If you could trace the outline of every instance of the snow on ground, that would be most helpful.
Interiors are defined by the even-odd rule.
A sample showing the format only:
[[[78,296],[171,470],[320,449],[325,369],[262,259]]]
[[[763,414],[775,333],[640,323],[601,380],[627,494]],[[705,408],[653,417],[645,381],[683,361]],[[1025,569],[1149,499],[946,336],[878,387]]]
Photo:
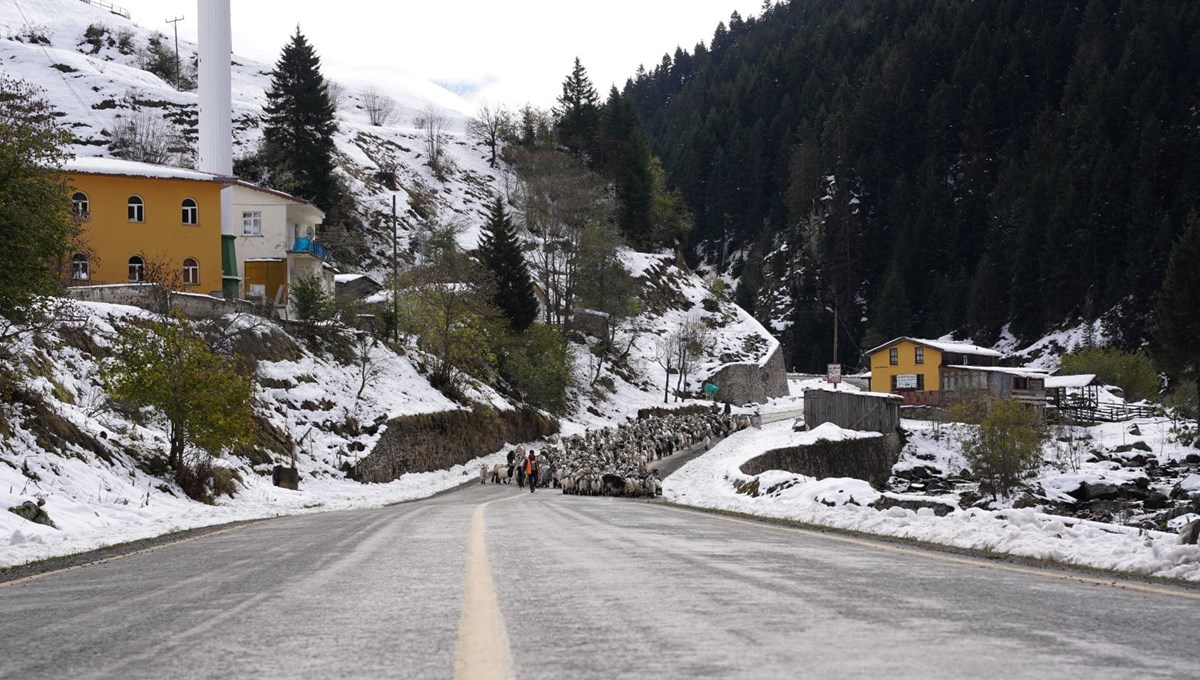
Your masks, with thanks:
[[[881,495],[861,479],[818,479],[772,470],[759,477],[761,491],[775,489],[756,498],[736,492],[734,484],[752,479],[740,471],[741,464],[767,451],[814,441],[859,436],[828,424],[806,433],[792,433],[790,421],[738,432],[715,446],[711,451],[690,462],[664,481],[664,498],[682,504],[792,520],[853,531],[920,540],[955,547],[991,551],[1079,565],[1196,581],[1200,581],[1200,546],[1179,544],[1178,535],[1051,515],[1033,509],[957,510],[939,519],[931,509],[910,510],[895,507],[881,512],[865,506]]]
[[[409,474],[391,483],[367,485],[330,477],[303,479],[300,492],[272,486],[270,477],[247,476],[247,486],[233,499],[220,497],[214,507],[155,491],[161,481],[138,473],[122,474],[74,459],[62,459],[53,463],[62,473],[54,488],[38,487],[9,467],[0,467],[0,504],[7,508],[29,499],[33,488],[43,488],[48,501],[46,507],[58,529],[32,523],[12,513],[0,512],[0,568],[85,551],[182,530],[231,522],[321,511],[372,508],[420,498],[478,479],[478,467],[482,464],[492,465],[504,461],[506,449],[444,471]]]
[[[94,446],[69,441],[69,435],[48,435],[26,420],[29,407],[19,403],[0,404],[0,510],[40,498],[55,528],[35,524],[12,513],[0,511],[0,568],[185,529],[233,521],[312,511],[369,507],[424,497],[475,478],[479,465],[503,461],[504,451],[488,453],[475,461],[445,471],[409,474],[392,483],[365,485],[346,478],[340,467],[369,453],[386,429],[385,421],[396,416],[461,409],[419,375],[410,357],[397,355],[380,344],[370,351],[381,371],[359,398],[360,376],[328,354],[315,353],[300,343],[298,359],[259,360],[256,412],[279,431],[303,440],[297,458],[302,490],[295,492],[272,486],[269,463],[255,466],[238,457],[216,459],[215,465],[234,469],[242,480],[234,497],[219,496],[212,507],[188,499],[176,488],[138,466],[168,449],[164,423],[153,417],[138,423],[108,406],[99,382],[101,361],[63,338],[70,332],[102,349],[112,346],[118,327],[156,316],[135,307],[97,303],[77,303],[78,312],[36,341],[14,347],[13,364],[26,371],[25,388],[39,396],[52,412],[94,440]],[[244,324],[242,331],[280,340],[279,326],[253,317],[233,320],[229,328]],[[486,386],[474,385],[465,390],[474,401],[505,410],[513,407]],[[332,426],[352,419],[366,426],[355,432]],[[32,418],[44,426],[44,415]]]

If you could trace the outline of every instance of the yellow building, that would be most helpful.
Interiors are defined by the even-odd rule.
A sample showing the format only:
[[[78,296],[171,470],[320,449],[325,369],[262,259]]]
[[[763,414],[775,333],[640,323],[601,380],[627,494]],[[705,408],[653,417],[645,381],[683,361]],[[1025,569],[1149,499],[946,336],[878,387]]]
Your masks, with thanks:
[[[81,248],[70,256],[70,285],[96,285],[147,282],[159,283],[194,293],[220,295],[222,289],[221,190],[231,180],[202,172],[106,158],[76,158],[64,167],[74,188],[73,201],[81,227]]]
[[[871,370],[871,391],[875,392],[900,394],[905,397],[905,403],[935,403],[939,392],[943,389],[942,368],[952,366],[996,366],[1002,355],[996,351],[964,343],[900,337],[868,351]]]

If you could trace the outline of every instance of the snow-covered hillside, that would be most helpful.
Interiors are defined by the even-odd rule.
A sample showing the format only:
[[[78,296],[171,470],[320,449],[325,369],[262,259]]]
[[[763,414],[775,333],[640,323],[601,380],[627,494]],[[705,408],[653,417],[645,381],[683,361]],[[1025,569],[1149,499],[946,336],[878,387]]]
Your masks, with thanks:
[[[188,499],[153,466],[167,448],[166,423],[153,414],[131,411],[111,402],[100,385],[101,369],[111,353],[118,329],[156,316],[141,309],[117,305],[79,302],[48,331],[13,346],[10,370],[19,376],[0,406],[0,509],[40,498],[56,528],[35,524],[8,512],[0,512],[0,568],[21,562],[197,526],[308,510],[374,506],[424,496],[458,484],[479,462],[439,472],[408,474],[392,484],[365,485],[348,479],[344,471],[370,453],[396,416],[443,412],[464,408],[431,386],[415,365],[420,356],[397,354],[383,344],[364,347],[377,370],[360,396],[362,384],[353,355],[358,350],[347,331],[330,328],[304,341],[290,335],[278,324],[250,314],[228,317],[209,330],[236,348],[249,349],[257,364],[258,384],[254,410],[259,422],[254,444],[245,456],[230,456],[214,462],[236,474],[234,497],[218,495],[212,507]],[[299,441],[296,463],[303,481],[299,492],[273,487],[270,476],[274,462],[288,462],[288,438]],[[505,411],[514,407],[486,386],[468,383],[465,392],[471,401]],[[489,464],[503,452],[479,452]]]
[[[485,153],[468,142],[464,125],[475,108],[467,101],[434,84],[396,70],[370,83],[337,82],[339,131],[336,136],[340,164],[372,230],[367,236],[371,253],[363,264],[368,273],[379,273],[391,250],[390,233],[387,228],[393,193],[399,206],[401,246],[408,248],[418,226],[416,215],[446,223],[462,221],[461,244],[473,248],[478,236],[479,211],[501,175],[488,166]],[[173,46],[159,30],[149,29],[98,6],[75,0],[22,0],[18,3],[0,3],[0,70],[44,89],[46,98],[63,114],[63,121],[76,135],[76,155],[109,155],[112,131],[118,122],[141,115],[194,149],[198,132],[197,93],[181,91],[141,67],[149,60],[148,45],[156,38]],[[240,58],[234,45],[233,82],[234,158],[251,154],[261,140],[260,121],[273,66]],[[444,114],[448,122],[445,155],[450,169],[440,179],[426,164],[423,138],[414,120],[431,105]],[[362,99],[371,90],[390,97],[396,104],[393,124],[372,127]],[[180,41],[181,63],[192,63],[198,50],[195,44]],[[179,160],[187,161],[191,154],[184,152]]]

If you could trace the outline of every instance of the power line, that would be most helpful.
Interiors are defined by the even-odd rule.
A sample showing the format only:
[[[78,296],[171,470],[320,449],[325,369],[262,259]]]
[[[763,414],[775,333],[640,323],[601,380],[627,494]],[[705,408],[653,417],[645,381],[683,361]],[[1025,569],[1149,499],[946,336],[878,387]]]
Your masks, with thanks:
[[[93,120],[102,132],[104,125],[90,105],[87,103],[75,88],[64,72],[60,72],[60,76],[67,88],[82,106],[82,110],[86,112]],[[54,67],[56,63],[47,50],[45,45],[38,42],[37,44],[48,62],[49,66]],[[20,0],[14,0],[19,13],[27,26],[33,26],[21,5]]]

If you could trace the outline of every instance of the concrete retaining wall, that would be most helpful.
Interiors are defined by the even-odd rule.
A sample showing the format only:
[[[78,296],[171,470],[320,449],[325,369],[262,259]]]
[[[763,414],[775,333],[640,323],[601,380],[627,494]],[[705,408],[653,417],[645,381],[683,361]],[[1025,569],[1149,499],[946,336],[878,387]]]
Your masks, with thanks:
[[[817,478],[838,477],[849,477],[866,480],[877,489],[882,488],[890,477],[892,467],[898,460],[904,442],[897,433],[868,438],[838,441],[819,441],[811,445],[772,450],[748,461],[741,466],[742,473],[756,476],[768,470],[782,470]]]
[[[156,284],[122,284],[118,285],[74,287],[66,289],[66,296],[74,300],[132,306],[163,314],[171,308],[190,318],[217,318],[227,314],[239,312],[248,313],[253,311],[255,306],[244,300],[227,300],[206,295],[170,291]]]

